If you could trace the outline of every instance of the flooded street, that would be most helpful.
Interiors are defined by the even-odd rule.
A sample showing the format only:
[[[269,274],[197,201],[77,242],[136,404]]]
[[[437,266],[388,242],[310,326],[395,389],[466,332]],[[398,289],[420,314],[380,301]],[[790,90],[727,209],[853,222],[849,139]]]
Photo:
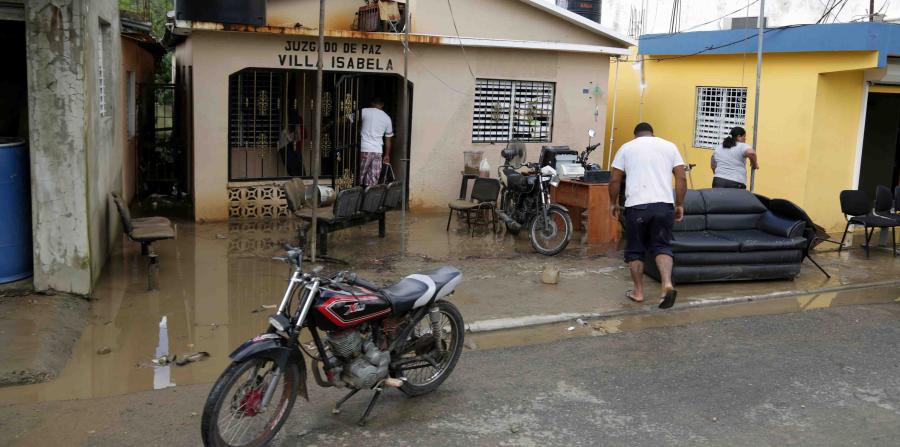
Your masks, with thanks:
[[[692,285],[681,287],[678,309],[717,300],[745,301],[752,296],[791,298],[769,301],[763,306],[739,304],[665,313],[654,310],[639,316],[645,309],[622,298],[629,285],[628,274],[615,246],[583,246],[575,240],[561,256],[549,258],[534,254],[525,236],[516,239],[504,233],[479,232],[472,238],[454,221],[450,232],[445,232],[446,214],[411,216],[405,237],[400,234],[399,213],[389,216],[387,238],[378,239],[376,223],[332,234],[329,241],[330,255],[347,261],[349,265],[324,264],[327,270],[350,269],[377,283],[393,282],[408,274],[450,264],[463,270],[464,279],[452,300],[459,305],[467,324],[474,328],[511,327],[541,318],[560,323],[525,332],[477,333],[472,339],[479,348],[519,345],[521,340],[540,341],[749,315],[784,313],[833,305],[892,301],[898,296],[896,288],[883,288],[877,294],[834,291],[806,297],[806,290],[848,287],[861,283],[894,280],[900,261],[879,254],[864,262],[859,251],[818,254],[818,258],[834,277],[829,281],[807,263],[797,281]],[[7,403],[100,398],[169,387],[212,383],[228,363],[227,355],[244,341],[264,330],[272,306],[280,300],[289,274],[288,266],[271,258],[281,255],[284,243],[296,243],[296,221],[276,220],[208,224],[178,223],[178,240],[155,244],[160,262],[158,290],[146,291],[147,267],[136,245],[126,240],[106,265],[91,306],[89,322],[58,379],[42,384],[0,388],[0,400]],[[206,351],[211,357],[183,366],[153,364],[153,360],[163,355],[177,356]],[[560,284],[546,286],[540,279],[544,265],[560,268]],[[577,315],[612,315],[620,315],[576,325]],[[649,290],[657,286],[651,280]]]

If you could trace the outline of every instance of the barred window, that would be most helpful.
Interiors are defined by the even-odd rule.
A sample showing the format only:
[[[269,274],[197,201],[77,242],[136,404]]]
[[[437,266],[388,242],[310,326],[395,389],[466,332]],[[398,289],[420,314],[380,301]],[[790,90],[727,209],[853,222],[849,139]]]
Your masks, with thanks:
[[[245,69],[229,77],[229,114],[228,139],[230,150],[230,180],[278,178],[286,175],[283,163],[279,163],[278,145],[283,123],[285,80],[283,72],[266,70]]]
[[[549,82],[486,79],[476,79],[476,88],[474,105],[472,143],[506,142],[513,140],[528,142],[550,142],[552,138],[553,111],[555,99],[555,83]]]
[[[693,147],[715,149],[734,126],[745,126],[747,93],[747,88],[723,87],[697,87],[696,116]]]

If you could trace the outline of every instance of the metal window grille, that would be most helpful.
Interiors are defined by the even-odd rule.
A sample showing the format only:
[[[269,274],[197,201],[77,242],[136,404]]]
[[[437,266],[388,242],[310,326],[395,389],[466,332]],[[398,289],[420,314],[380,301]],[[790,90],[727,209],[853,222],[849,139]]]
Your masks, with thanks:
[[[271,171],[252,157],[260,158],[276,150],[282,126],[282,103],[284,99],[284,72],[246,69],[238,73],[231,75],[229,79],[229,145],[232,157],[245,158],[240,163],[232,163],[231,178],[275,178],[279,176],[277,172],[265,172]],[[258,169],[249,169],[251,164],[262,166]]]
[[[555,83],[550,82],[483,79],[476,79],[476,88],[474,106],[472,143],[506,142],[512,140],[527,142],[550,142],[552,137],[553,110],[555,98]]]
[[[730,131],[734,126],[745,126],[747,94],[747,88],[723,87],[697,87],[696,118],[694,136],[694,147],[714,149]]]

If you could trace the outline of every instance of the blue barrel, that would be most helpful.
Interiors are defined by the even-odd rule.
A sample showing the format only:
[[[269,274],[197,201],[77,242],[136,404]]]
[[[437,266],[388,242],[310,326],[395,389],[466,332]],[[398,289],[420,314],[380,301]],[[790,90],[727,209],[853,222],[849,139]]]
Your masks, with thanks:
[[[20,139],[0,138],[0,205],[0,264],[0,283],[7,283],[30,277],[33,271],[33,259],[31,213],[30,173],[27,145]]]

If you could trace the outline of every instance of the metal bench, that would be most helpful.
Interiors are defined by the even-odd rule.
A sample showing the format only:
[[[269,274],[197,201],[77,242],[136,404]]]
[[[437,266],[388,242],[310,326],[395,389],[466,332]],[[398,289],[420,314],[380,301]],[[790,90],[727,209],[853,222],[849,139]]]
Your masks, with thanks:
[[[360,186],[339,191],[332,207],[321,207],[316,210],[317,230],[317,248],[320,254],[327,255],[327,234],[374,221],[378,222],[379,237],[385,237],[385,215],[387,211],[399,208],[402,200],[402,184],[398,182],[370,186],[363,190]],[[304,206],[305,186],[301,180],[295,179],[287,182],[284,187],[289,209],[293,214],[305,222],[312,223],[312,209]],[[309,225],[298,228],[298,237],[300,244],[304,244]]]
[[[156,289],[156,275],[158,271],[158,259],[152,248],[153,243],[162,240],[174,239],[177,233],[175,227],[168,218],[157,216],[138,218],[132,218],[128,207],[120,196],[113,191],[110,196],[118,211],[123,226],[123,230],[130,240],[141,244],[141,255],[148,257],[148,290]]]

